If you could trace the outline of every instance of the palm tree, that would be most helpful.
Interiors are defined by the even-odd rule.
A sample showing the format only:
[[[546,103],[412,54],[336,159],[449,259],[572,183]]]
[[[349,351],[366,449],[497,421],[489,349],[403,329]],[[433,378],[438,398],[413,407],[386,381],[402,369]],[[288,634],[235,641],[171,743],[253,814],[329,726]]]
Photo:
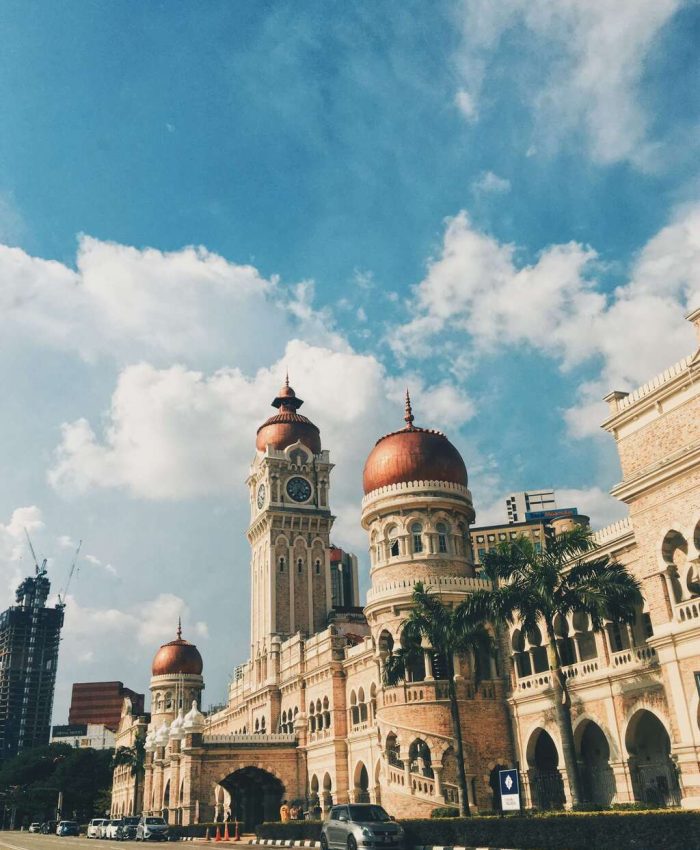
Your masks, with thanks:
[[[454,658],[456,654],[472,651],[478,652],[483,651],[494,652],[493,638],[486,630],[481,619],[472,617],[464,603],[454,606],[444,604],[438,596],[418,582],[414,586],[412,600],[413,606],[409,615],[402,625],[402,647],[386,658],[383,668],[383,680],[385,685],[392,686],[405,679],[415,663],[423,661],[423,645],[427,644],[441,662],[447,675],[452,727],[457,765],[458,804],[460,816],[470,816],[459,707],[454,678],[455,673]]]
[[[468,602],[472,617],[481,617],[497,622],[518,623],[524,634],[532,634],[541,623],[545,626],[547,657],[551,675],[556,721],[561,736],[563,755],[574,808],[582,802],[581,785],[576,757],[571,716],[571,702],[554,626],[555,620],[573,613],[583,613],[589,616],[594,632],[602,631],[606,620],[621,623],[634,623],[636,611],[643,602],[639,582],[621,565],[611,560],[607,555],[595,555],[595,544],[588,529],[578,527],[549,538],[546,547],[539,552],[530,539],[522,536],[512,543],[501,544],[496,550],[487,554],[484,560],[485,573],[494,583],[493,590],[476,591]]]
[[[120,766],[129,766],[131,777],[134,777],[134,798],[132,815],[140,814],[137,810],[138,805],[139,783],[145,771],[145,737],[142,731],[138,731],[135,737],[133,745],[129,747],[119,747],[116,751],[113,758],[112,763],[113,768]]]

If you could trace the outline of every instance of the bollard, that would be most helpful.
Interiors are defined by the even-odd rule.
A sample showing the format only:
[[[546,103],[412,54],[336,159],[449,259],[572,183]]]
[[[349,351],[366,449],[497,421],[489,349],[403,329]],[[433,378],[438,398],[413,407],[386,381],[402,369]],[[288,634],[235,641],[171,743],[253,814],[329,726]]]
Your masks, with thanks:
[[[211,828],[207,827],[205,833],[205,839],[208,843],[211,839],[210,836],[210,829]]]

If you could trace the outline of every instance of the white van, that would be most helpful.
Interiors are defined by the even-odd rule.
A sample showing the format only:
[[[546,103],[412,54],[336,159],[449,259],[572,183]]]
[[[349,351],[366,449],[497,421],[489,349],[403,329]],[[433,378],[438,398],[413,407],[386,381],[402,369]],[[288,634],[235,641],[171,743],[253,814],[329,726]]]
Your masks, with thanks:
[[[101,818],[97,818],[91,820],[87,828],[86,837],[89,838],[99,838],[101,835],[101,829],[107,822],[108,824],[108,819]]]

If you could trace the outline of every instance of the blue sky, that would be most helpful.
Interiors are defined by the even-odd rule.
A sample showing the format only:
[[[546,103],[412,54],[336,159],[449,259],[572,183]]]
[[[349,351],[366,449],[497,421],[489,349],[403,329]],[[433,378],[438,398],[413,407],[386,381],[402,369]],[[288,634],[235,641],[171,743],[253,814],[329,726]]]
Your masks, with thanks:
[[[27,525],[50,564],[56,591],[64,582],[76,540],[85,540],[80,573],[72,584],[60,667],[55,719],[64,721],[71,681],[119,677],[133,687],[146,687],[150,657],[182,613],[186,634],[203,649],[210,701],[220,701],[233,666],[248,655],[247,464],[285,366],[334,460],[335,541],[363,555],[366,546],[359,523],[360,469],[376,437],[401,423],[403,387],[410,384],[418,423],[443,428],[465,456],[480,522],[499,518],[504,493],[527,487],[553,485],[602,525],[625,512],[606,495],[620,475],[613,443],[598,427],[606,412],[600,400],[611,388],[632,388],[694,349],[685,313],[700,304],[700,205],[698,201],[698,5],[677,0],[527,2],[269,3],[8,2],[0,8],[4,47],[0,54],[0,366],[4,405],[0,426],[0,552],[6,603],[28,564],[21,531]]]

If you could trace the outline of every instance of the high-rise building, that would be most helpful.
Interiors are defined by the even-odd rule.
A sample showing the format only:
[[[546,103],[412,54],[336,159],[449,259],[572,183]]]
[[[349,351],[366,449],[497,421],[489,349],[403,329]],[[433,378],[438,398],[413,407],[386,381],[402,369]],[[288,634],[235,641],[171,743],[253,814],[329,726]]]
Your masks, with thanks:
[[[553,489],[540,489],[511,493],[506,499],[506,504],[509,524],[517,523],[526,521],[526,513],[546,511],[556,508],[555,493]]]
[[[331,589],[332,606],[336,609],[356,608],[359,604],[358,568],[356,556],[332,545],[330,551]]]
[[[144,712],[144,694],[137,693],[123,685],[122,681],[99,682],[74,683],[72,689],[72,696],[68,720],[69,725],[92,724],[102,725],[113,731],[118,727],[123,703],[126,696],[131,700],[133,713],[138,716]]]
[[[36,574],[25,579],[16,590],[16,603],[0,615],[0,761],[9,758],[24,749],[49,744],[50,728],[61,627],[63,623],[63,606],[45,607],[51,586],[44,567],[37,566]]]

